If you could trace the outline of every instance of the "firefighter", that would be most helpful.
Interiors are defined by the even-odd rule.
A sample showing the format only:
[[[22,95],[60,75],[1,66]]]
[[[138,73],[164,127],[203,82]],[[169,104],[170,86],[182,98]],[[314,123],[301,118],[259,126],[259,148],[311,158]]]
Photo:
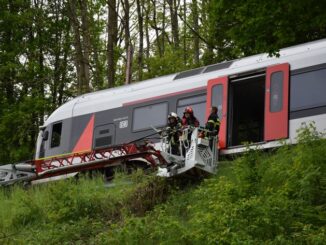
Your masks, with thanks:
[[[182,120],[182,126],[184,127],[188,126],[195,127],[199,127],[199,122],[195,116],[194,115],[192,107],[189,106],[185,108],[184,113]]]
[[[194,113],[192,107],[188,106],[187,106],[184,111],[182,121],[181,123],[183,128],[189,127],[191,129],[187,131],[188,133],[187,137],[188,141],[188,144],[190,144],[191,140],[191,136],[193,127],[199,127],[199,123],[200,124],[196,117],[195,118]],[[183,151],[184,153],[184,150]]]
[[[166,132],[167,134],[168,140],[171,146],[171,153],[175,155],[180,155],[179,148],[180,143],[179,138],[181,134],[181,128],[182,126],[180,122],[181,120],[176,113],[172,112],[168,115],[168,124],[166,128]]]
[[[209,143],[211,149],[213,145],[213,137],[218,135],[220,127],[220,121],[218,115],[217,116],[218,108],[214,106],[211,109],[211,114],[209,115],[205,128],[210,131],[206,133],[206,137],[209,138]]]

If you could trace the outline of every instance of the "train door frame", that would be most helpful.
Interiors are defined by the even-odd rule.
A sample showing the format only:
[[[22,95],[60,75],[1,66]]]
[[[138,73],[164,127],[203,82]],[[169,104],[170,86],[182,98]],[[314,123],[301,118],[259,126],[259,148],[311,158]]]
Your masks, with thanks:
[[[275,140],[284,139],[289,137],[289,113],[290,95],[289,97],[290,89],[289,90],[290,82],[290,67],[289,63],[284,63],[280,64],[274,65],[267,67],[266,72],[266,82],[265,105],[265,114],[264,141],[270,141]]]
[[[265,97],[265,80],[266,82],[265,70],[239,76],[230,76],[229,83],[229,88],[228,101],[229,105],[228,118],[227,144],[229,148],[241,146],[247,143],[254,144],[264,142],[264,129],[265,123],[264,119]]]
[[[289,63],[283,63],[269,66],[265,68],[245,73],[219,77],[208,81],[207,86],[206,118],[208,118],[211,106],[214,105],[218,107],[219,111],[219,117],[221,121],[219,137],[219,145],[220,149],[230,148],[230,144],[229,140],[230,136],[230,130],[232,122],[229,115],[233,116],[231,109],[233,106],[232,101],[232,88],[230,87],[232,82],[233,81],[242,77],[244,80],[253,78],[255,76],[265,76],[264,100],[263,123],[263,134],[262,141],[254,143],[260,143],[287,138],[289,133],[289,79]],[[274,89],[273,80],[279,81],[281,79],[281,84],[282,86],[280,90]],[[218,91],[222,98],[216,98],[216,94],[213,90],[218,86],[222,88]],[[277,107],[276,111],[272,108],[274,103]],[[273,90],[277,91],[282,94],[274,94]],[[236,147],[242,145],[233,145]]]

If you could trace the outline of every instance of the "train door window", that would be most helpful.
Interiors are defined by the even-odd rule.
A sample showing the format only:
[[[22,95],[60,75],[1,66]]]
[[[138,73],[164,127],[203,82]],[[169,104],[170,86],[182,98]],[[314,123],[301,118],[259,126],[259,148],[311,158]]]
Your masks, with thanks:
[[[153,126],[154,127],[160,127],[165,126],[167,122],[168,109],[168,105],[167,101],[162,103],[148,105],[141,107],[135,108],[133,112],[133,131],[136,131],[149,129]]]
[[[94,148],[100,148],[107,147],[113,144],[114,144],[115,128],[114,124],[108,124],[104,125],[98,126],[94,129],[94,143],[93,141]]]
[[[206,98],[206,94],[200,94],[202,95],[198,95],[178,100],[177,105],[177,113],[179,117],[182,117],[184,111],[187,106],[191,106],[193,108],[194,114],[199,121],[201,126],[205,124],[205,114]]]
[[[270,94],[270,112],[278,112],[282,110],[283,104],[283,78],[284,74],[283,71],[280,71],[272,73],[271,77]]]
[[[219,85],[214,85],[212,89],[212,99],[211,104],[212,106],[216,106],[218,109],[218,116],[221,120],[222,116],[222,112],[223,94],[223,85],[221,84],[217,84]]]
[[[254,143],[263,141],[264,133],[264,116],[265,74],[256,74],[249,77],[245,77],[231,80],[229,95],[229,106],[230,104],[228,122],[229,127],[228,136],[228,145],[233,146],[242,145],[246,143]]]
[[[62,129],[62,122],[58,123],[53,124],[52,129],[51,144],[51,148],[58,147],[60,145]]]

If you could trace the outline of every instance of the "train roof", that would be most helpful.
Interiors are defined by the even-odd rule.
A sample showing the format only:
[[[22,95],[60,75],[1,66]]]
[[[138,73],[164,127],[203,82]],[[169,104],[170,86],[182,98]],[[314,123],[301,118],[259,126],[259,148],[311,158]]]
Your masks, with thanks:
[[[168,94],[172,94],[179,91],[200,88],[206,86],[208,80],[214,78],[227,75],[237,74],[249,71],[257,70],[261,68],[265,68],[270,65],[289,62],[292,70],[319,64],[326,63],[326,39],[319,40],[294,46],[280,50],[279,57],[269,57],[268,54],[260,54],[198,68],[178,73],[173,74],[150,79],[144,81],[118,87],[107,89],[85,94],[77,97],[64,104],[54,111],[46,121],[44,127],[54,122],[68,118],[110,109],[119,107],[132,102]]]

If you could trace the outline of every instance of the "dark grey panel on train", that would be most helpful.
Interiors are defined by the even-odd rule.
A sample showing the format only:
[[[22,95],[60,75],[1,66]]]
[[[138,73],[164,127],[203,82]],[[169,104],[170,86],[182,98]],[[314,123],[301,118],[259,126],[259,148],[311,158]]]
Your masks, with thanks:
[[[293,119],[295,119],[305,117],[313,116],[317,115],[326,114],[326,106],[322,106],[324,107],[319,107],[313,108],[297,111],[290,112],[290,120]]]
[[[91,118],[92,114],[88,114],[86,115],[79,116],[77,117],[73,117],[72,121],[71,140],[70,147],[70,151],[74,150],[73,149],[76,145],[80,137],[85,129]]]
[[[110,146],[115,143],[115,134],[116,130],[115,129],[115,125],[112,123],[108,123],[110,124],[101,125],[94,128],[93,147],[93,148],[97,149],[98,148],[102,148]]]
[[[94,136],[100,138],[101,133],[103,137],[109,137],[105,139],[98,139],[97,143],[97,147],[102,147],[99,145],[104,144],[109,145],[113,145],[124,143],[128,143],[131,139],[131,116],[132,110],[128,107],[120,107],[104,111],[98,112],[95,115],[94,132]],[[96,146],[96,139],[94,138],[93,141],[93,146]],[[105,132],[106,129],[109,129],[109,132]],[[108,143],[111,140],[111,144]],[[109,139],[110,135],[111,139]]]
[[[95,113],[94,129],[93,134],[93,148],[99,148],[131,142],[142,138],[151,135],[151,140],[155,142],[159,141],[159,136],[152,128],[140,129],[135,131],[132,127],[134,122],[133,113],[141,108],[156,108],[155,105],[167,105],[168,107],[163,110],[144,110],[148,113],[152,113],[154,119],[157,115],[154,113],[160,113],[162,120],[160,120],[161,127],[165,126],[167,122],[167,115],[171,112],[177,112],[181,117],[185,107],[190,105],[193,107],[195,114],[200,121],[204,126],[206,98],[206,90],[202,90],[184,94],[177,95],[172,97],[156,99],[149,101],[133,105],[125,106]],[[61,144],[57,147],[50,148],[50,138],[46,143],[45,156],[50,156],[65,153],[72,152],[90,120],[93,114],[86,115],[75,117],[71,119],[62,120]],[[152,117],[147,117],[146,113],[142,116],[142,120],[148,120],[148,124],[156,123],[150,121]]]
[[[205,68],[206,67],[200,67],[202,68],[198,68],[187,71],[182,72],[176,75],[173,80],[175,80],[188,77],[200,74]]]
[[[177,103],[181,103],[182,107],[186,106],[190,103],[197,102],[193,105],[196,114],[196,105],[201,106],[198,111],[204,115],[197,115],[201,118],[204,118],[205,106],[204,100],[206,97],[206,91],[196,91],[167,98],[153,99],[153,101],[149,101],[133,105],[126,106],[96,113],[95,116],[94,134],[93,145],[96,145],[96,138],[99,137],[101,130],[106,130],[101,128],[104,125],[112,125],[108,134],[112,134],[112,141],[114,145],[131,142],[138,139],[151,135],[151,139],[154,143],[158,141],[159,135],[155,135],[155,131],[147,125],[155,124],[156,123],[151,121],[152,116],[154,119],[160,112],[160,119],[158,123],[163,125],[158,125],[161,127],[165,126],[167,122],[167,115],[171,112],[177,112]],[[141,114],[142,122],[147,127],[142,129],[136,122],[137,130],[133,129],[134,120],[133,113],[142,109],[145,108]],[[156,105],[168,105],[167,110],[165,106],[162,110],[148,110],[148,108],[152,108],[156,109]],[[110,138],[99,139],[98,144],[109,144]],[[151,113],[150,117],[145,113]],[[178,107],[178,111],[180,111],[180,107]]]
[[[229,62],[225,62],[213,65],[207,66],[203,73],[206,73],[219,70],[228,68],[232,65],[233,61],[227,61]]]
[[[48,125],[44,132],[48,131],[48,138],[42,142],[42,146],[44,150],[44,151],[41,148],[40,153],[39,158],[58,155],[71,152],[70,151],[70,144],[71,134],[72,120],[70,117],[69,119],[61,120]]]

